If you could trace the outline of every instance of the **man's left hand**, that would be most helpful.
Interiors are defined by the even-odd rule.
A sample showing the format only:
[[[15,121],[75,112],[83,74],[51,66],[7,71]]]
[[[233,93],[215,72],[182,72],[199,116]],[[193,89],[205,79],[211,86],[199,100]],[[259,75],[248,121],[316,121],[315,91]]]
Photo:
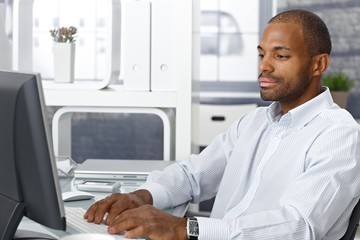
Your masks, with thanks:
[[[170,239],[175,240],[183,240],[187,239],[186,226],[186,220],[187,219],[173,216],[150,205],[145,205],[137,208],[126,210],[116,217],[114,221],[110,224],[108,229],[109,233],[115,234],[116,233],[125,232],[125,237],[130,238],[135,238],[145,236],[151,239],[162,240],[166,240]]]

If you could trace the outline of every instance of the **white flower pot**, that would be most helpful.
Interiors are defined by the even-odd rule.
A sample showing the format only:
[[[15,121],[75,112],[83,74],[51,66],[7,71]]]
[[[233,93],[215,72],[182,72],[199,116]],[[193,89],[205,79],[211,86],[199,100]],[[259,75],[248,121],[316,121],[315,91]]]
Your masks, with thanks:
[[[74,75],[75,53],[75,44],[73,43],[54,43],[54,82],[59,83],[72,83],[74,80]]]

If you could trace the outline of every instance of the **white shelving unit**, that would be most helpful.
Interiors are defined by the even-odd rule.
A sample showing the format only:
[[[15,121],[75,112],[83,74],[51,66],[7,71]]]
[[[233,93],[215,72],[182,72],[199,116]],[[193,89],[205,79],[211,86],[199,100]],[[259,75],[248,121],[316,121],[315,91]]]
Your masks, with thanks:
[[[62,89],[45,89],[45,94],[46,104],[49,106],[96,106],[119,107],[148,107],[171,108],[176,108],[180,107],[177,100],[178,96],[178,92],[129,92],[123,91],[119,88],[110,86],[110,87],[100,90],[84,90],[78,89],[74,90]]]
[[[95,107],[118,107],[125,108],[129,107],[134,108],[170,108],[175,109],[176,113],[175,120],[175,142],[174,151],[175,160],[180,160],[188,156],[191,152],[192,145],[191,141],[192,137],[192,123],[193,83],[192,79],[196,78],[198,66],[199,50],[199,13],[200,15],[199,1],[190,1],[176,0],[177,8],[176,24],[170,34],[176,34],[176,48],[172,50],[177,63],[176,68],[176,74],[173,75],[177,84],[177,91],[139,92],[131,92],[125,91],[115,85],[100,90],[94,89],[82,89],[77,86],[64,88],[60,83],[58,88],[55,87],[47,88],[44,83],[44,93],[47,106]]]

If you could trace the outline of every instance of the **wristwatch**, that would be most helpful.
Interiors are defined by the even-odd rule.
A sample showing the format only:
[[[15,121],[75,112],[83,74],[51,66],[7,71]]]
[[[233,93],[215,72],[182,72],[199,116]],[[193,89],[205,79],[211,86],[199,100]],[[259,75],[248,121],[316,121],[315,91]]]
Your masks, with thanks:
[[[187,232],[188,240],[198,240],[199,232],[199,227],[197,219],[193,217],[189,217],[188,219],[187,217]]]

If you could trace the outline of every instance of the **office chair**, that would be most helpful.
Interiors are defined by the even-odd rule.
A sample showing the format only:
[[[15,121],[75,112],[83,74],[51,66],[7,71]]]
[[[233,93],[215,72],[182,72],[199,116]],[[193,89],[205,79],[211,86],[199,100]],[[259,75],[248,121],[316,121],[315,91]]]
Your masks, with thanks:
[[[360,199],[359,201],[356,205],[352,213],[350,218],[348,227],[346,232],[342,238],[339,240],[352,240],[354,239],[356,234],[357,228],[359,226],[360,214]]]
[[[360,91],[350,91],[348,97],[346,106],[346,110],[348,110],[352,115],[355,119],[360,119],[360,109],[358,106],[358,104],[360,100]]]

